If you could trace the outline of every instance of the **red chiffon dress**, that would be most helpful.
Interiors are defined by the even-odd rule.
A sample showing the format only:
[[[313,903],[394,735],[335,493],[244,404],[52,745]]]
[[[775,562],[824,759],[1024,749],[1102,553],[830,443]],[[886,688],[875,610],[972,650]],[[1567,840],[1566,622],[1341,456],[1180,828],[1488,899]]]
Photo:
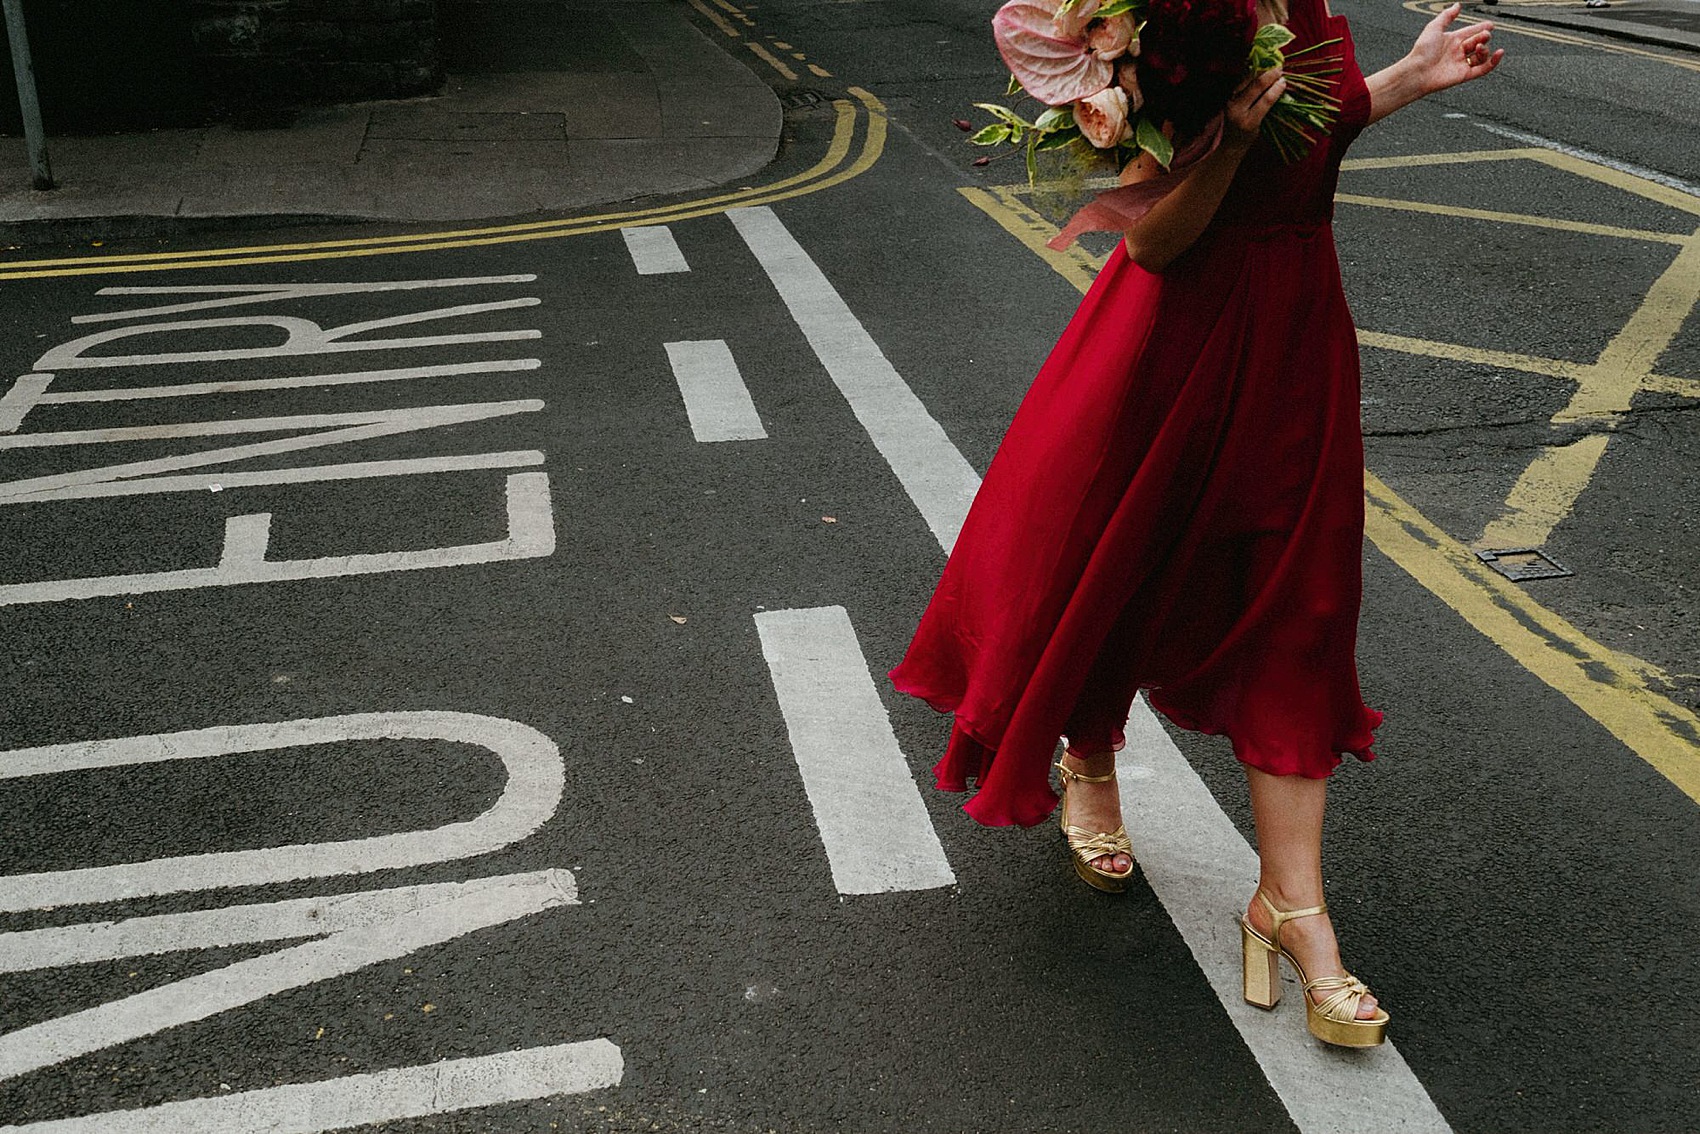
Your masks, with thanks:
[[[1054,810],[1050,768],[1060,734],[1083,752],[1117,747],[1137,690],[1179,727],[1229,736],[1238,760],[1272,774],[1327,778],[1347,752],[1367,761],[1380,715],[1362,702],[1354,655],[1361,590],[1363,480],[1358,348],[1331,234],[1332,199],[1344,150],[1368,120],[1369,97],[1344,18],[1325,14],[1324,0],[1292,0],[1293,49],[1340,36],[1343,111],[1333,133],[1290,167],[1262,140],[1249,152],[1205,235],[1161,273],[1143,271],[1117,246],[1038,375],[995,456],[908,652],[891,674],[896,687],[956,716],[948,750],[935,769],[939,787],[958,792],[979,784],[965,809],[981,823],[1035,825]]]

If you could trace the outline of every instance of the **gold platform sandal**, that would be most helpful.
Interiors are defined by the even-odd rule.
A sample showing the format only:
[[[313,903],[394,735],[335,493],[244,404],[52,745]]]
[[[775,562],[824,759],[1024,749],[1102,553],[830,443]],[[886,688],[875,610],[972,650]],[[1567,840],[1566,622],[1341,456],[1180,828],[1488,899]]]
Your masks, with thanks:
[[[1241,918],[1244,972],[1244,997],[1251,1005],[1272,1010],[1281,998],[1279,959],[1284,956],[1294,969],[1303,985],[1309,1032],[1325,1043],[1348,1047],[1373,1047],[1383,1043],[1389,1015],[1378,1006],[1374,1018],[1357,1019],[1357,1011],[1370,989],[1350,974],[1309,979],[1296,959],[1280,945],[1280,931],[1285,922],[1326,912],[1326,905],[1291,911],[1279,911],[1260,888],[1256,895],[1269,911],[1273,922],[1270,937],[1266,939],[1251,926],[1247,918]],[[1313,991],[1321,996],[1319,1003],[1311,997]]]
[[[1068,788],[1073,782],[1100,783],[1115,781],[1116,775],[1113,770],[1107,775],[1091,776],[1072,770],[1059,760],[1055,763],[1063,784],[1063,797],[1060,809],[1060,825],[1066,839],[1077,874],[1088,884],[1101,891],[1115,893],[1123,892],[1134,870],[1131,862],[1127,871],[1119,873],[1104,870],[1092,865],[1092,860],[1123,853],[1132,859],[1132,847],[1124,825],[1119,824],[1113,832],[1091,832],[1069,823]]]

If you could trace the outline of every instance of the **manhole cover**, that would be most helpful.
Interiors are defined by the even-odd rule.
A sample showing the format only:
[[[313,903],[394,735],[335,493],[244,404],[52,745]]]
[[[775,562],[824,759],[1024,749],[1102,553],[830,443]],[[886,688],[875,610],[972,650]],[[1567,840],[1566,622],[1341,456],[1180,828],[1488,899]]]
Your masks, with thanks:
[[[1508,579],[1518,582],[1539,579],[1573,577],[1575,573],[1537,548],[1508,548],[1476,551],[1477,558]]]
[[[780,100],[787,109],[800,109],[809,108],[821,105],[829,101],[828,97],[820,92],[809,89],[798,89],[781,93]]]

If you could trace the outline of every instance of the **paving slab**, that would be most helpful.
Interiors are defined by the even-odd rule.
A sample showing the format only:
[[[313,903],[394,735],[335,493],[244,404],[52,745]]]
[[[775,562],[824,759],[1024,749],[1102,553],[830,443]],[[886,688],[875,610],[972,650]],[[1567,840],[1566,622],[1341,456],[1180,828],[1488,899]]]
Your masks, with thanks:
[[[1678,49],[1700,51],[1700,0],[1611,0],[1608,7],[1589,8],[1585,0],[1566,0],[1554,3],[1501,0],[1497,3],[1485,4],[1478,1],[1467,6],[1476,13],[1498,19],[1528,22]]]

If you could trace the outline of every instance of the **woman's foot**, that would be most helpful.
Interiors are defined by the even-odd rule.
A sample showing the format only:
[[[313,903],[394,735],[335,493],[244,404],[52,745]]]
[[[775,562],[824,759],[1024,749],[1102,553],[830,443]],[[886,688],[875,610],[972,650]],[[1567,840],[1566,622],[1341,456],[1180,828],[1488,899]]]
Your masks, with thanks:
[[[1114,832],[1123,825],[1117,784],[1113,778],[1102,782],[1073,781],[1066,785],[1068,808],[1068,823],[1072,826],[1095,832]],[[1066,750],[1061,763],[1070,771],[1093,777],[1108,776],[1115,771],[1115,752],[1109,751],[1082,757]],[[1096,869],[1113,874],[1124,875],[1132,869],[1132,859],[1127,853],[1105,854],[1090,860],[1089,864]]]
[[[1344,975],[1346,971],[1340,959],[1337,942],[1329,916],[1326,912],[1285,922],[1280,929],[1280,947],[1292,955],[1309,978]],[[1273,919],[1267,907],[1254,896],[1245,915],[1252,928],[1266,939],[1273,939]],[[1293,897],[1266,886],[1264,891],[1280,910],[1295,910],[1322,904],[1320,896],[1315,894]],[[1364,995],[1355,1017],[1362,1020],[1374,1019],[1377,1013],[1377,1002],[1372,995]],[[1313,991],[1310,996],[1318,1004],[1328,993]]]

